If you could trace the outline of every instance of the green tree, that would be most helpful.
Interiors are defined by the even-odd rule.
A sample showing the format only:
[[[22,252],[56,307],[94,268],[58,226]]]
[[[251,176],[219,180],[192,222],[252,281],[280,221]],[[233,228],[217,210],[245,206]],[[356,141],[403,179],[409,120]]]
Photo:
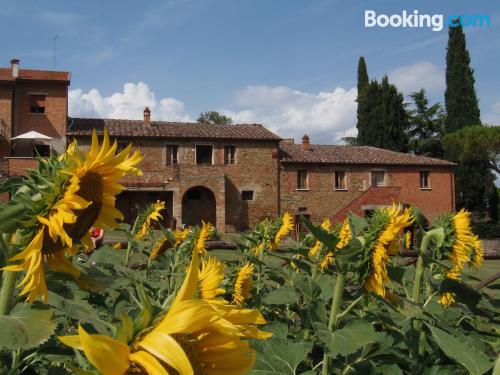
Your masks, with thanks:
[[[365,128],[362,126],[368,122],[363,117],[366,113],[363,107],[363,98],[365,94],[366,89],[369,84],[369,79],[365,60],[363,56],[360,56],[358,63],[358,73],[357,94],[358,92],[357,101],[358,105],[357,112],[357,127],[358,133],[356,142],[364,142],[367,138]]]
[[[473,69],[470,66],[470,56],[466,46],[466,41],[462,26],[450,27],[446,58],[446,80],[445,103],[447,115],[446,127],[446,131],[450,133],[470,125],[481,124],[479,107],[474,85],[475,82]]]
[[[202,112],[199,116],[197,120],[198,123],[202,123],[215,124],[224,125],[231,124],[233,120],[229,117],[221,114],[215,111],[208,111],[206,112]]]
[[[447,155],[453,160],[460,163],[474,163],[480,161],[486,163],[488,168],[500,173],[500,126],[492,126],[476,125],[466,127],[456,132],[447,135],[443,138],[443,142]]]
[[[465,127],[451,134],[446,135],[443,139],[445,153],[449,159],[459,163],[456,172],[457,207],[465,207],[471,211],[482,212],[488,212],[490,217],[495,220],[495,212],[498,212],[498,201],[494,195],[496,193],[495,178],[491,170],[500,173],[500,127],[476,125]]]
[[[445,115],[440,103],[437,103],[429,107],[429,102],[426,96],[425,90],[416,91],[409,95],[413,102],[413,108],[408,112],[409,118],[409,128],[408,133],[410,150],[417,155],[423,155],[431,157],[443,157],[443,148],[441,138],[444,131],[444,127]]]
[[[408,151],[408,138],[407,134],[408,126],[408,116],[403,103],[404,99],[403,96],[394,85],[389,84],[388,77],[385,76],[380,84],[375,80],[370,82],[365,90],[363,99],[358,105],[360,115],[358,118],[358,129],[362,127],[363,131],[357,142],[359,145],[363,145],[377,147],[402,152]]]

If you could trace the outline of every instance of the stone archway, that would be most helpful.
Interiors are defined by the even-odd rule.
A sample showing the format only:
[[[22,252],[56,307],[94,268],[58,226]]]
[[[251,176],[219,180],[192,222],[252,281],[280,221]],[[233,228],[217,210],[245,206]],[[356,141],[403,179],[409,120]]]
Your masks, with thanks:
[[[216,224],[216,201],[214,193],[208,188],[201,186],[197,186],[189,189],[184,193],[182,200],[182,223],[188,226],[201,225],[202,221],[209,222],[215,226]]]

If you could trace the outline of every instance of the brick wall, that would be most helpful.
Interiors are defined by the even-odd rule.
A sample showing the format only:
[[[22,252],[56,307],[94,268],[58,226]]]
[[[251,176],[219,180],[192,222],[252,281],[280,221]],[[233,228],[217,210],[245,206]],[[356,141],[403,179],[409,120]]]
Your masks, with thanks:
[[[33,130],[51,137],[56,140],[50,142],[59,153],[65,149],[65,144],[66,128],[68,111],[67,84],[63,82],[35,82],[21,81],[16,84],[18,103],[17,109],[18,123],[17,135]],[[30,113],[30,94],[41,94],[46,95],[45,102],[45,114]]]
[[[144,158],[139,167],[143,172],[145,176],[124,179],[124,183],[128,186],[130,191],[136,188],[145,191],[173,191],[173,198],[171,210],[179,225],[182,223],[182,200],[187,191],[198,186],[206,187],[213,192],[216,202],[216,223],[217,230],[229,232],[246,229],[253,226],[266,216],[274,216],[278,214],[278,175],[277,144],[273,142],[225,142],[221,141],[203,142],[168,140],[141,139],[133,141],[133,150],[139,150]],[[196,144],[210,144],[214,146],[214,165],[196,165],[195,152]],[[178,165],[166,165],[166,143],[178,145]],[[236,163],[232,165],[224,165],[224,145],[234,145],[236,149]],[[252,201],[243,201],[240,194],[244,190],[251,190],[255,193]],[[89,145],[89,138],[80,138],[79,145]],[[118,142],[129,142],[129,139],[119,139]]]
[[[329,165],[305,165],[284,163],[281,169],[281,212],[288,211],[293,214],[304,213],[309,214],[312,221],[318,223],[327,217],[335,221],[342,220],[350,210],[361,216],[371,206],[392,204],[392,201],[415,205],[431,220],[440,213],[453,210],[453,174],[450,169],[442,168],[397,167],[385,166],[378,168],[358,166],[348,167]],[[372,188],[370,171],[374,169],[383,169],[386,173],[386,187]],[[347,191],[336,191],[334,187],[334,170],[346,170],[347,182]],[[302,191],[297,189],[297,169],[307,169],[309,176],[309,190]],[[430,170],[430,189],[420,189],[420,170]]]
[[[3,135],[4,136],[0,135],[0,158],[4,156],[10,156],[10,144],[9,142],[11,134],[12,108],[11,102],[12,92],[12,84],[0,84],[0,127],[4,127],[3,131]]]

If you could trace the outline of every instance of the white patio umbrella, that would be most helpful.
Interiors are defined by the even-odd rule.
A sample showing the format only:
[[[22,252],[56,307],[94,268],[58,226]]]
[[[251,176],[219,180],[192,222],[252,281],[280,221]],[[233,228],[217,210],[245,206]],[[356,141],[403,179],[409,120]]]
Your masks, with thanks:
[[[45,135],[41,133],[34,131],[30,131],[26,133],[24,133],[15,137],[12,137],[11,140],[19,140],[23,139],[28,140],[51,140],[54,138]]]

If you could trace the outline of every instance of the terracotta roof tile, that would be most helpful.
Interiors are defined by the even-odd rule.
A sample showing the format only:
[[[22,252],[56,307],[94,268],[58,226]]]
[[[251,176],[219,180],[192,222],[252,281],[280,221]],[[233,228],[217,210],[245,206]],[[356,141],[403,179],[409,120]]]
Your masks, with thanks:
[[[70,72],[56,71],[33,70],[27,69],[19,69],[19,75],[17,79],[22,80],[42,80],[57,81],[61,81],[70,82]],[[0,81],[12,81],[16,80],[12,77],[12,72],[11,68],[0,68]]]
[[[143,121],[139,120],[94,119],[82,118],[69,118],[67,136],[89,136],[94,128],[100,133],[106,128],[111,136],[118,137],[148,137],[171,138],[191,138],[249,140],[277,141],[282,139],[259,124],[223,125],[157,121],[151,121],[151,125],[145,125]]]
[[[305,150],[301,144],[289,144],[282,142],[280,145],[280,159],[284,162],[307,163],[355,164],[377,164],[396,165],[447,166],[451,167],[456,164],[444,160],[409,154],[391,151],[372,147],[364,146],[326,145],[317,145],[311,144],[310,150]]]

